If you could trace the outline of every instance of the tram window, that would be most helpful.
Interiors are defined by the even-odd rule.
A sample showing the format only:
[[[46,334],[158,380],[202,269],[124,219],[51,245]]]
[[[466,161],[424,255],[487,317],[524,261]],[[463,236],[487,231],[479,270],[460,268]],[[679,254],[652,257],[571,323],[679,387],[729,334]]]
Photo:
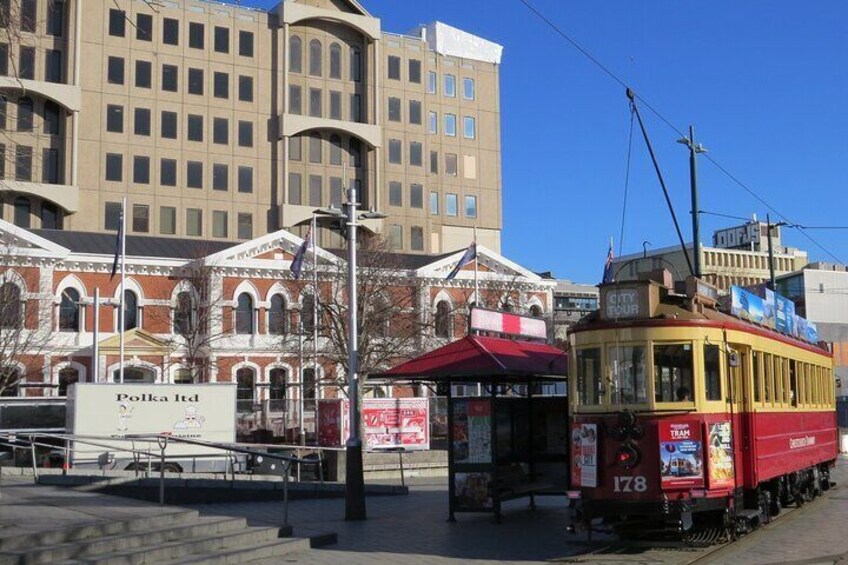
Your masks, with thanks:
[[[721,400],[720,358],[719,346],[715,345],[704,345],[704,380],[707,400]]]
[[[764,391],[764,401],[766,404],[770,404],[774,402],[775,395],[774,394],[774,383],[773,372],[772,355],[767,353],[763,354],[763,365]]]
[[[654,346],[655,388],[655,402],[691,402],[693,398],[693,361],[691,344],[666,344]]]
[[[608,363],[610,368],[611,382],[611,404],[621,404],[647,403],[646,366],[644,346],[613,346],[608,349]]]
[[[578,402],[582,405],[596,405],[601,403],[602,399],[601,358],[601,352],[600,348],[589,348],[577,350],[577,374]]]
[[[789,368],[789,402],[792,406],[797,407],[799,403],[798,373],[795,360],[789,360],[788,364]]]
[[[774,356],[775,396],[775,404],[789,404],[789,386],[785,371],[785,360],[778,356]]]
[[[760,374],[760,365],[759,361],[760,357],[760,353],[756,352],[752,352],[753,376],[753,401],[759,403],[762,397],[761,392],[761,384],[763,380]]]

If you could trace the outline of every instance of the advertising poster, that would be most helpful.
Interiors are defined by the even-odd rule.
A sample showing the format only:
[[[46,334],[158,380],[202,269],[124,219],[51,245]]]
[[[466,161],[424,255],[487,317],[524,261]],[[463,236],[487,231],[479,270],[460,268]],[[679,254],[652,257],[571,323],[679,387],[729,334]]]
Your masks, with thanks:
[[[662,488],[700,487],[704,485],[703,453],[702,436],[700,425],[697,421],[676,422],[663,421],[659,422],[659,440],[661,476]]]
[[[393,448],[415,449],[424,450],[429,449],[429,401],[425,398],[398,398],[394,399],[363,399],[362,415],[366,449],[375,450]]]
[[[472,472],[468,473],[456,473],[454,477],[455,496],[454,501],[458,510],[487,510],[493,508],[492,487],[492,478],[490,473],[482,472]]]
[[[468,442],[468,400],[462,399],[453,401],[452,443],[451,447],[454,461],[454,463],[464,463],[468,462],[469,451]]]
[[[766,315],[764,301],[762,298],[739,287],[731,286],[731,312],[733,316],[759,324],[764,324],[766,320]]]
[[[317,402],[318,422],[318,445],[325,447],[333,447],[341,445],[342,430],[344,429],[342,418],[342,401],[334,399],[320,400]]]
[[[597,487],[597,424],[577,423],[572,426],[572,485],[576,487]]]
[[[492,436],[491,432],[492,418],[492,405],[490,400],[468,400],[468,463],[490,463],[492,450]]]
[[[709,425],[708,468],[710,488],[733,487],[735,481],[731,435],[732,431],[730,421],[713,422]]]

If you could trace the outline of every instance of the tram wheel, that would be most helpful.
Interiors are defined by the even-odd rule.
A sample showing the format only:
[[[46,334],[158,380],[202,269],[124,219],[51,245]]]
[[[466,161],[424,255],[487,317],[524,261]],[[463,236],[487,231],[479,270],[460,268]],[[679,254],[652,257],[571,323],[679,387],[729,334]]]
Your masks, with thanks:
[[[764,490],[759,493],[759,509],[760,513],[759,520],[759,525],[762,526],[767,525],[771,520],[773,504],[770,491]]]

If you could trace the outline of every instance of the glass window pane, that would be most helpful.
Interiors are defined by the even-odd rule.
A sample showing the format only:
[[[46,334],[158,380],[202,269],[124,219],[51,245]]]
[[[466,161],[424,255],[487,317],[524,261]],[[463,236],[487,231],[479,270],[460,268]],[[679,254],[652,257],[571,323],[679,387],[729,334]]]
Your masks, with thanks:
[[[434,191],[430,193],[430,215],[439,215],[439,193]]]
[[[678,344],[662,344],[654,345],[654,370],[655,402],[692,402],[693,396],[693,358],[692,345],[688,343],[680,343]]]
[[[169,235],[174,235],[176,232],[176,208],[172,207],[164,206],[160,208],[160,234]]]
[[[451,216],[458,216],[458,199],[456,194],[448,193],[445,200],[445,211],[446,215]]]
[[[648,399],[647,394],[646,361],[645,348],[641,346],[611,346],[608,350],[608,359],[610,375],[610,401],[614,404],[623,404],[646,403]]]
[[[601,352],[600,348],[591,348],[587,349],[578,349],[576,357],[577,361],[577,399],[579,404],[584,405],[597,405],[602,403],[603,399],[603,381],[601,365]]]
[[[473,218],[477,218],[477,201],[476,196],[465,196],[465,213],[466,217]]]
[[[720,355],[719,346],[715,345],[704,345],[704,377],[706,392],[706,400],[721,400],[720,362]]]

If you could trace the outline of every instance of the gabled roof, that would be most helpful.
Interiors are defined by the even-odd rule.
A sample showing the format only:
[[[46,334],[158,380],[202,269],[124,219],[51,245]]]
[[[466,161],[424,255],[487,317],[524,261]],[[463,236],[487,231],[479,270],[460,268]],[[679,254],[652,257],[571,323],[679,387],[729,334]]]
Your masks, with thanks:
[[[470,335],[435,350],[403,363],[382,374],[371,376],[379,378],[434,381],[443,380],[520,380],[530,377],[550,379],[563,378],[567,375],[567,355],[561,349],[542,343],[474,335]]]
[[[151,333],[139,328],[135,328],[124,332],[125,348],[129,354],[136,354],[145,352],[155,354],[163,354],[168,348],[168,343],[160,339]],[[106,353],[114,353],[119,350],[120,342],[120,337],[118,333],[101,341],[99,345],[101,352]]]
[[[50,256],[54,256],[60,258],[67,256],[71,250],[48,239],[40,236],[30,230],[25,229],[3,220],[0,220],[0,246],[9,252],[21,253],[25,253],[29,255]]]
[[[346,5],[350,8],[353,13],[364,16],[371,17],[371,15],[364,7],[361,3],[355,0],[332,0],[336,3]],[[295,3],[303,3],[296,0],[283,0],[283,2],[289,1]]]
[[[488,278],[493,270],[499,277],[504,275],[520,277],[528,281],[539,282],[543,281],[542,277],[508,259],[502,255],[478,243],[477,250],[479,265],[484,265],[491,271],[478,273],[479,278]],[[462,257],[467,249],[461,249],[439,257],[416,270],[416,275],[423,277],[433,277],[442,278],[446,277]],[[473,262],[458,273],[457,278],[473,278]]]
[[[247,261],[266,261],[256,257],[278,248],[293,255],[305,240],[285,230],[278,230],[273,232],[245,242],[237,244],[205,257],[206,263],[210,265],[224,265],[230,262],[238,262],[241,266]],[[320,260],[334,264],[342,261],[337,256],[317,246],[315,250]]]
[[[170,238],[151,236],[138,236],[126,235],[127,256],[185,259],[194,259],[234,246],[233,242],[208,241],[195,239]],[[98,233],[58,230],[32,230],[30,233],[59,246],[67,252],[101,255],[114,255],[116,248],[116,233]]]

